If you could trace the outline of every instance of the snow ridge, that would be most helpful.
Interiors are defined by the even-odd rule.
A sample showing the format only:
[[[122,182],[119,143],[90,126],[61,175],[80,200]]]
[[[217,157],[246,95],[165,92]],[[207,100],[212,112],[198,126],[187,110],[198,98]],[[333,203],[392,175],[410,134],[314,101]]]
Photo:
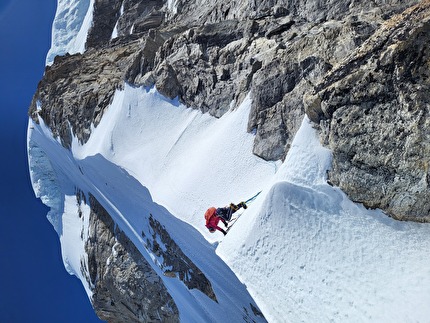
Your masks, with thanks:
[[[108,112],[94,132],[95,137],[104,133],[105,142],[88,142],[88,145],[78,146],[75,140],[72,152],[63,148],[44,125],[43,120],[39,119],[39,125],[30,120],[29,135],[30,140],[48,155],[58,182],[57,186],[65,197],[63,209],[62,224],[70,229],[62,234],[63,258],[70,272],[76,274],[80,272],[80,263],[77,259],[85,259],[82,240],[75,231],[85,230],[85,221],[77,218],[76,211],[80,206],[71,201],[71,197],[77,188],[93,195],[109,213],[117,224],[131,240],[161,278],[174,299],[180,311],[181,320],[189,322],[213,321],[218,322],[225,321],[226,312],[233,321],[240,321],[245,317],[257,321],[265,321],[261,318],[253,314],[249,304],[255,304],[243,285],[229,268],[215,253],[214,247],[204,239],[200,233],[188,224],[176,218],[164,207],[154,201],[147,188],[127,171],[108,160],[100,152],[112,158],[122,157],[118,152],[124,149],[123,144],[135,144],[127,149],[131,151],[138,149],[139,145],[129,141],[130,137],[122,131],[116,136],[114,130],[119,128],[115,121],[122,122],[117,113],[124,115],[126,121],[135,120],[137,123],[130,134],[141,134],[138,143],[142,144],[148,134],[144,129],[154,130],[153,123],[159,122],[158,132],[165,132],[164,122],[172,122],[171,117],[176,117],[178,122],[184,114],[187,124],[189,110],[167,101],[153,90],[128,88],[123,91],[118,91]],[[144,237],[151,236],[151,230],[148,225],[148,219],[151,214],[169,233],[171,237],[202,271],[210,281],[217,297],[218,303],[214,302],[197,290],[193,289],[189,290],[180,280],[163,275],[159,259],[149,250]],[[136,94],[142,101],[135,108],[143,113],[157,113],[159,118],[152,119],[150,123],[138,118],[129,118],[130,100],[136,99]],[[184,135],[182,127],[176,138],[168,138],[169,145],[159,148],[170,156],[174,156],[171,144],[178,145]],[[161,114],[163,108],[169,108],[172,114],[167,118]],[[142,155],[133,162],[147,160],[149,156]],[[86,275],[77,275],[85,285]],[[143,179],[149,174],[139,174]],[[151,106],[155,101],[159,106]],[[128,169],[134,169],[131,164]]]
[[[91,27],[92,23],[94,0],[58,0],[57,9],[52,28],[52,38],[51,47],[46,58],[46,65],[50,65],[53,63],[55,56],[60,55],[82,53],[85,51],[85,45],[88,32]]]
[[[61,216],[63,212],[63,203],[64,197],[58,183],[56,174],[46,153],[40,148],[31,135],[33,132],[34,128],[31,122],[29,122],[27,133],[27,139],[28,159],[30,178],[35,195],[42,200],[42,202],[50,208],[47,217],[50,222],[58,234],[61,235],[62,231]]]
[[[243,320],[241,304],[249,304],[253,300],[243,291],[245,286],[269,322],[427,322],[430,315],[430,227],[426,224],[398,222],[387,217],[379,210],[369,210],[351,201],[338,189],[326,184],[326,172],[331,166],[331,152],[322,147],[310,122],[305,118],[285,161],[265,162],[252,154],[253,136],[246,131],[250,106],[249,95],[238,109],[216,119],[163,97],[153,88],[136,88],[126,85],[124,90],[118,91],[97,128],[93,127],[90,139],[83,147],[74,139],[71,152],[64,149],[39,119],[39,125],[30,120],[28,130],[28,157],[32,184],[35,192],[50,209],[48,217],[61,239],[63,261],[68,271],[80,278],[90,298],[92,293],[87,281],[87,272],[81,268],[86,256],[83,245],[88,229],[89,207],[83,203],[76,203],[76,187],[93,194],[161,276],[178,305],[183,321],[224,321],[227,315],[234,321]],[[163,276],[157,264],[159,260],[146,248],[140,232],[151,233],[146,224],[149,214],[154,214],[181,248],[209,277],[221,303],[216,304],[196,290],[188,291],[183,284]],[[94,0],[59,0],[52,31],[52,45],[46,59],[46,65],[52,64],[56,55],[83,53],[88,32],[91,27]],[[262,189],[262,192],[243,214],[225,238],[218,232],[210,235],[204,227],[203,213],[210,206],[220,206],[246,199]],[[166,4],[172,16],[178,12],[178,0],[168,0]],[[115,28],[111,38],[118,36]]]
[[[251,300],[242,294],[240,285],[233,273],[214,254],[214,249],[245,285],[269,322],[342,322],[379,321],[425,322],[430,315],[430,273],[428,244],[430,240],[430,227],[424,224],[397,222],[378,211],[371,211],[350,201],[340,190],[327,184],[325,176],[331,162],[331,152],[321,146],[309,120],[305,118],[284,163],[265,162],[252,154],[253,135],[245,132],[250,105],[249,96],[239,108],[217,119],[183,106],[176,101],[164,98],[153,88],[135,88],[127,85],[116,92],[113,101],[87,143],[81,146],[75,138],[71,152],[64,150],[42,125],[31,124],[29,128],[29,141],[37,144],[48,157],[59,179],[66,173],[65,183],[44,191],[61,190],[66,197],[74,185],[94,195],[150,262],[158,263],[145,248],[140,232],[145,229],[147,214],[156,214],[159,221],[183,250],[208,276],[221,300],[220,305],[207,313],[211,300],[166,278],[165,283],[180,308],[181,318],[191,321],[197,317],[217,321],[225,320],[217,312],[236,315],[237,309],[229,295],[247,302]],[[246,199],[260,190],[264,190],[243,214],[225,238],[219,233],[209,234],[204,227],[203,214],[207,207],[224,205]],[[38,178],[38,168],[34,167],[35,155],[31,166],[32,178]]]
[[[278,172],[276,181],[258,205],[252,205],[246,215],[240,218],[240,228],[234,227],[216,252],[229,264],[242,281],[246,282],[254,298],[269,321],[274,322],[357,322],[366,321],[389,322],[425,322],[429,316],[430,310],[425,304],[430,300],[430,279],[429,252],[422,241],[430,242],[430,227],[426,225],[394,221],[378,210],[372,211],[350,201],[340,190],[325,183],[325,174],[330,165],[330,152],[322,147],[309,121],[305,118],[285,162]]]

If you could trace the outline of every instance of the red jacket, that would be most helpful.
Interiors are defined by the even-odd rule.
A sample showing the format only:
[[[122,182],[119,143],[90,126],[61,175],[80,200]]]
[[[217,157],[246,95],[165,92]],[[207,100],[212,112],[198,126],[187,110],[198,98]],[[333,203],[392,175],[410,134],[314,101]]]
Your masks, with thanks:
[[[220,218],[216,216],[212,216],[206,225],[207,228],[210,229],[215,229],[220,231],[223,232],[224,230],[218,226],[218,224],[220,220]]]
[[[226,232],[226,231],[219,227],[218,224],[221,219],[217,216],[213,209],[215,208],[210,208],[209,210],[208,208],[207,215],[208,213],[208,212],[213,213],[215,213],[215,214],[211,215],[209,219],[206,219],[206,227],[211,231],[217,230],[221,231],[225,236]],[[205,216],[206,218],[206,213]],[[211,210],[212,212],[210,212]]]

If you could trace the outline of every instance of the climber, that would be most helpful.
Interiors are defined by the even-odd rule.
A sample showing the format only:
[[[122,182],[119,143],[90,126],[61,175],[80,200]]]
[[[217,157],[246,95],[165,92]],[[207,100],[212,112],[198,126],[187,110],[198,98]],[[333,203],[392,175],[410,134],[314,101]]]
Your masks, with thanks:
[[[220,208],[210,207],[205,213],[206,226],[212,234],[215,230],[219,230],[226,236],[227,232],[218,226],[219,221],[222,221],[226,228],[228,225],[228,223],[231,219],[234,212],[238,211],[241,207],[245,209],[247,208],[246,202],[240,202],[237,206],[233,203],[226,207]]]

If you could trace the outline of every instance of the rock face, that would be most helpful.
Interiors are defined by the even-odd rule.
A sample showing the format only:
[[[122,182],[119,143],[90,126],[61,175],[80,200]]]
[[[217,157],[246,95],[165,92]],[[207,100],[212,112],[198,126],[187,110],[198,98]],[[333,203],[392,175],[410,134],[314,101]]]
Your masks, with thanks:
[[[122,87],[127,70],[127,64],[134,55],[138,48],[138,43],[130,41],[130,43],[99,50],[90,50],[84,55],[79,54],[56,57],[52,66],[46,68],[45,75],[39,84],[38,91],[32,102],[30,114],[37,121],[37,115],[41,116],[45,122],[51,129],[54,136],[58,136],[65,147],[70,148],[72,133],[82,142],[86,142],[90,135],[91,124],[97,126],[103,114],[104,109],[108,106],[116,89]],[[39,104],[44,107],[41,111],[36,110]]]
[[[150,322],[154,321],[171,322],[179,322],[179,313],[176,305],[165,286],[161,278],[126,235],[116,225],[108,213],[91,194],[88,201],[91,208],[88,238],[85,244],[85,248],[88,258],[89,283],[93,293],[92,302],[98,316],[103,320],[110,322]],[[146,236],[142,231],[142,236],[146,239],[145,247],[156,257],[164,261],[158,264],[164,275],[173,278],[178,278],[190,289],[197,289],[217,303],[216,297],[210,282],[197,266],[182,251],[162,225],[150,215],[149,220],[149,226],[152,230],[152,236]],[[86,196],[81,193],[77,195],[79,204],[81,200]]]
[[[88,264],[93,295],[92,302],[98,316],[108,322],[149,322],[153,321],[174,322],[179,321],[179,314],[176,305],[164,285],[161,279],[124,233],[120,231],[104,208],[100,205],[94,197],[90,196],[90,202],[91,208],[89,236],[85,248],[88,255]]]
[[[57,59],[40,84],[30,109],[33,116],[39,99],[43,104],[42,115],[45,121],[68,147],[70,130],[83,142],[88,139],[91,121],[96,125],[99,118],[112,96],[112,92],[125,81],[137,85],[156,86],[161,93],[170,98],[177,97],[188,106],[199,109],[218,117],[241,102],[250,90],[254,100],[249,122],[249,131],[256,133],[254,153],[262,158],[274,160],[284,158],[293,137],[300,124],[304,112],[302,96],[313,89],[312,85],[318,83],[326,72],[352,52],[380,26],[385,19],[411,5],[417,1],[387,1],[362,4],[334,0],[323,4],[317,1],[299,1],[295,3],[288,1],[251,1],[198,3],[179,1],[164,3],[160,1],[143,2],[135,0],[96,0],[94,10],[94,23],[87,40],[87,51],[82,56]],[[71,107],[84,117],[77,122],[66,122],[71,114],[66,112]],[[97,75],[108,75],[113,80],[105,86],[106,79]],[[59,102],[51,103],[46,98],[55,95]],[[118,37],[111,40],[110,36],[116,27]],[[98,86],[106,88],[98,95],[89,93],[98,93]],[[71,74],[64,83],[65,72]],[[94,91],[81,89],[79,84]],[[76,99],[75,92],[82,94]]]
[[[403,220],[430,221],[429,163],[430,151],[429,115],[430,111],[429,51],[430,27],[430,2],[426,1],[388,20],[355,52],[344,62],[330,72],[316,88],[316,93],[306,96],[307,112],[313,121],[320,122],[324,140],[333,152],[333,168],[329,175],[332,182],[340,187],[354,200],[358,201],[371,208],[381,208],[393,217]]]
[[[165,276],[174,277],[178,276],[179,279],[190,289],[198,289],[214,301],[218,301],[209,281],[197,266],[185,255],[166,230],[151,214],[149,220],[150,227],[153,229],[152,237],[147,237],[142,231],[142,235],[146,240],[146,247],[152,251],[154,255],[163,259],[163,263],[161,265]]]
[[[329,174],[330,181],[346,192],[352,199],[372,208],[380,208],[397,219],[430,222],[429,159],[430,151],[429,114],[430,104],[429,79],[430,1],[377,0],[368,2],[336,0],[323,1],[255,0],[185,1],[95,0],[93,23],[88,35],[85,53],[56,57],[53,65],[47,68],[31,104],[29,114],[36,123],[39,115],[65,147],[70,148],[73,134],[83,143],[89,139],[92,125],[97,126],[116,89],[122,88],[125,82],[138,86],[155,86],[160,93],[170,98],[178,97],[185,105],[219,117],[238,106],[250,91],[253,101],[247,130],[255,134],[254,154],[271,161],[285,158],[293,138],[306,113],[320,131],[322,142],[333,151],[333,166]],[[118,231],[107,213],[96,201],[91,200],[93,214],[90,238],[86,246],[89,255],[91,283],[95,288],[93,304],[100,317],[111,322],[153,321],[158,314],[164,322],[178,321],[178,311],[159,278],[124,234]],[[147,247],[164,259],[164,275],[170,275],[168,268],[186,278],[187,287],[198,289],[216,301],[212,288],[196,267],[187,266],[188,260],[160,224],[151,217],[151,228],[167,248],[167,253],[156,243],[157,239],[146,235]]]

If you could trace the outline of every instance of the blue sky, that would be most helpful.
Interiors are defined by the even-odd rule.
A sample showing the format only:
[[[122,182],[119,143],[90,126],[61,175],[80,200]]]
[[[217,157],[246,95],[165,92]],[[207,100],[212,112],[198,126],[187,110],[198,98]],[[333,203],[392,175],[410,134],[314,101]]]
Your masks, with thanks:
[[[47,208],[34,196],[29,179],[26,152],[27,111],[38,83],[43,74],[46,54],[50,46],[51,27],[56,7],[56,0],[0,0],[0,107],[1,111],[0,124],[0,132],[2,147],[0,171],[1,186],[0,199],[0,322],[99,322],[91,306],[80,281],[67,273],[62,263],[59,240],[53,228],[46,218]]]

